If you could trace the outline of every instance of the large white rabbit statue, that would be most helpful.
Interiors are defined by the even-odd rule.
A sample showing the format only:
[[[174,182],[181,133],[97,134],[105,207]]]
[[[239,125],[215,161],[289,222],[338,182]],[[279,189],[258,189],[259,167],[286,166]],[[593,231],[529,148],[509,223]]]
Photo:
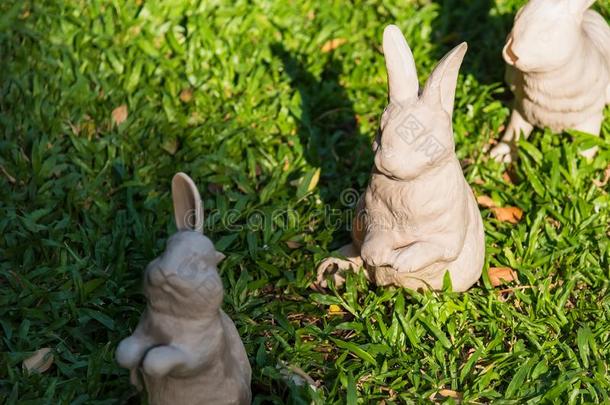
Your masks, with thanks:
[[[327,286],[326,276],[332,274],[337,285],[343,283],[345,271],[357,271],[363,267],[369,279],[380,285],[393,285],[416,289],[441,289],[446,271],[450,274],[453,291],[466,291],[480,278],[484,261],[484,234],[481,216],[473,194],[463,175],[460,163],[456,157],[452,125],[455,91],[460,66],[467,49],[466,43],[459,44],[439,62],[421,92],[412,52],[397,26],[389,25],[383,33],[383,47],[389,82],[389,105],[382,115],[379,134],[373,145],[375,152],[374,165],[369,184],[356,209],[351,243],[339,251],[345,258],[327,258],[318,267],[317,287]]]

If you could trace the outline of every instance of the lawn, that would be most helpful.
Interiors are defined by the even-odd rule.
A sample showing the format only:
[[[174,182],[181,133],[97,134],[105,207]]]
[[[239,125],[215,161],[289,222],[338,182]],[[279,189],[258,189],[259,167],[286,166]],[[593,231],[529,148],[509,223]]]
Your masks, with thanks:
[[[140,282],[145,265],[163,251],[166,238],[174,231],[170,193],[171,176],[178,171],[188,172],[200,187],[206,210],[206,232],[227,257],[219,267],[226,291],[224,308],[237,325],[252,363],[254,403],[355,403],[490,402],[598,403],[610,401],[610,183],[610,111],[599,140],[580,133],[553,134],[539,129],[519,147],[520,160],[508,168],[488,159],[483,149],[500,134],[509,114],[512,96],[503,82],[504,64],[499,53],[521,0],[483,0],[315,2],[211,1],[4,1],[0,3],[0,401],[9,404],[94,404],[139,403],[141,398],[113,359],[117,343],[131,333],[145,304]],[[501,221],[490,208],[482,207],[487,249],[484,277],[468,293],[420,292],[371,286],[361,277],[350,277],[345,288],[322,294],[310,290],[317,262],[349,240],[349,220],[357,195],[365,189],[372,162],[371,143],[386,101],[386,73],[380,46],[383,27],[396,22],[412,46],[421,78],[425,79],[442,55],[464,39],[470,46],[459,78],[454,119],[457,152],[474,192],[523,214],[519,221]],[[43,373],[23,371],[22,362],[40,348],[52,348],[53,366]],[[494,288],[487,274],[488,267],[511,267],[519,277]],[[577,155],[595,142],[601,150],[592,162]],[[595,7],[610,21],[610,1],[602,0]],[[301,383],[305,374],[316,389]]]

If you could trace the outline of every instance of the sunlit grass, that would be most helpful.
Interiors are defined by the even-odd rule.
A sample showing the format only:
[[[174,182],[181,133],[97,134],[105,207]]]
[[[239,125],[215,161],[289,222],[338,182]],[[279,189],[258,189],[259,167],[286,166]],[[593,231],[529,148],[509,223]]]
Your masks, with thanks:
[[[360,2],[193,2],[178,0],[161,5],[151,1],[115,2],[104,1],[0,2],[0,325],[2,329],[0,364],[0,400],[4,403],[139,403],[139,396],[113,358],[117,342],[131,333],[145,304],[140,289],[144,265],[163,250],[165,240],[174,229],[169,191],[171,177],[177,170],[189,173],[200,187],[208,215],[206,231],[228,258],[220,265],[226,292],[224,308],[237,323],[252,365],[255,403],[418,403],[424,400],[479,402],[495,401],[576,403],[609,401],[610,303],[609,185],[603,183],[610,156],[610,119],[606,119],[597,158],[589,163],[576,153],[594,142],[586,135],[537,132],[520,148],[520,162],[508,169],[488,160],[482,150],[500,134],[509,113],[510,95],[502,81],[504,68],[499,52],[520,1]],[[324,295],[309,290],[317,262],[347,241],[351,195],[364,191],[372,161],[370,145],[386,100],[386,77],[380,46],[382,29],[391,22],[400,26],[410,44],[423,79],[445,52],[464,39],[470,42],[458,87],[454,123],[458,153],[475,194],[491,196],[498,205],[519,207],[525,214],[518,224],[500,222],[484,208],[488,266],[516,269],[519,280],[494,289],[485,276],[468,294],[416,292],[373,287],[358,277],[349,278],[346,289]],[[53,368],[40,375],[22,372],[21,361],[43,346],[54,349]],[[317,391],[284,379],[280,364],[298,367],[315,381]],[[112,110],[126,104],[129,117],[118,126],[112,122]],[[338,48],[327,52],[329,39],[346,39]],[[610,4],[602,1],[598,7],[609,18]]]

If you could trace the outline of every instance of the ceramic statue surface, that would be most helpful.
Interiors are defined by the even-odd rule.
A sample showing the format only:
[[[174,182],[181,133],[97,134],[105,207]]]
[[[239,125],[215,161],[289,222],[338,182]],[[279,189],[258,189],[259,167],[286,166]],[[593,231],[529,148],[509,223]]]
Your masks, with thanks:
[[[130,370],[133,384],[140,385],[138,374],[141,374],[150,405],[230,404],[249,404],[251,400],[250,380],[251,370],[246,352],[235,325],[221,308],[223,297],[223,286],[217,270],[217,264],[224,258],[223,254],[215,250],[213,243],[203,234],[203,210],[199,192],[193,181],[185,174],[177,173],[172,180],[172,193],[175,217],[178,232],[169,238],[164,253],[147,265],[144,276],[144,291],[147,301],[147,306],[133,334],[119,343],[116,353],[117,361],[121,366]]]
[[[484,262],[484,234],[481,216],[474,196],[464,177],[455,149],[452,125],[455,91],[460,67],[467,49],[466,43],[462,43],[448,53],[437,65],[421,92],[413,55],[403,35],[396,26],[389,25],[383,33],[383,49],[388,76],[389,104],[382,116],[379,134],[373,145],[374,153],[374,164],[367,189],[357,205],[352,233],[352,243],[340,249],[343,258],[327,258],[319,264],[316,286],[327,287],[327,276],[332,276],[337,285],[344,281],[345,272],[363,269],[367,278],[379,285],[393,285],[416,289],[442,289],[445,272],[449,272],[454,291],[465,291],[479,280]]]
[[[530,0],[516,15],[513,28],[503,49],[503,57],[507,64],[506,80],[515,96],[515,100],[510,120],[501,141],[491,150],[491,156],[499,161],[509,162],[515,157],[516,143],[521,135],[528,137],[534,127],[547,127],[556,132],[572,129],[599,136],[605,105],[610,103],[610,28],[602,16],[589,8],[595,0]],[[581,153],[587,157],[595,156],[596,147]]]

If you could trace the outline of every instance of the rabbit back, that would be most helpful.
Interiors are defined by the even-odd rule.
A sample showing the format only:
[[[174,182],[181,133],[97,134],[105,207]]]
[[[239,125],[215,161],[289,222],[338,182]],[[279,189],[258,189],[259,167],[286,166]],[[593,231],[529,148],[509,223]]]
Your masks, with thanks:
[[[247,355],[236,328],[233,322],[221,309],[219,316],[213,325],[208,325],[207,329],[214,332],[212,337],[209,333],[197,333],[198,339],[182,343],[188,345],[189,352],[194,353],[200,352],[202,348],[210,346],[210,340],[215,341],[213,353],[215,357],[206,360],[187,375],[170,375],[159,378],[145,374],[143,375],[148,394],[148,399],[151,405],[166,405],[171,398],[172,405],[224,404],[249,404],[251,400],[250,384],[251,370]]]
[[[604,57],[607,67],[610,67],[610,27],[603,17],[600,14],[593,10],[590,9],[585,12],[583,22],[583,28],[587,36],[594,45]]]
[[[606,68],[610,73],[610,27],[603,17],[600,14],[593,10],[586,10],[583,21],[583,28],[587,36],[596,48],[603,56],[606,62]],[[607,85],[606,98],[606,103],[610,105],[610,80]]]

